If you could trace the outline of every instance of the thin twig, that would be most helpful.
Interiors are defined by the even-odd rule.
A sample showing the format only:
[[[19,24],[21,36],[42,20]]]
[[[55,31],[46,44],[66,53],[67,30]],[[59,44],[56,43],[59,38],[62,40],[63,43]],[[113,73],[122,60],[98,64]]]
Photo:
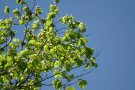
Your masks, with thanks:
[[[10,40],[7,44],[6,42],[6,45],[0,48],[0,50],[1,50],[9,46],[9,45],[12,40],[12,36]]]

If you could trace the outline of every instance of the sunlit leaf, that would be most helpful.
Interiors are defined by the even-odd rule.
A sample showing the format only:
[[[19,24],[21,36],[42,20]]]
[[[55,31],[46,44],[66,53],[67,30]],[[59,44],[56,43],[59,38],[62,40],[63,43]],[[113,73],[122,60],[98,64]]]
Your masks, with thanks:
[[[8,6],[6,6],[4,11],[7,15],[9,13],[10,9]]]
[[[79,87],[83,89],[86,87],[87,83],[87,81],[85,80],[79,79],[78,82]]]
[[[66,87],[66,89],[64,90],[75,90],[75,87],[73,87],[69,86],[71,87]]]
[[[62,87],[62,83],[61,80],[57,79],[53,81],[53,84],[55,88],[60,89]]]

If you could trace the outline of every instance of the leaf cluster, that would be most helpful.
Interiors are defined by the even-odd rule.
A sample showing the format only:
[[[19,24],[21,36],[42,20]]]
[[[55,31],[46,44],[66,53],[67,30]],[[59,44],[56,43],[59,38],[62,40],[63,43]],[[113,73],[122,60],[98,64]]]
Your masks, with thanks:
[[[87,46],[88,39],[82,34],[85,32],[87,27],[84,23],[77,20],[71,15],[67,15],[62,17],[56,22],[56,17],[58,17],[60,11],[57,5],[61,0],[54,0],[56,4],[50,4],[50,10],[46,17],[41,17],[43,10],[38,6],[34,5],[32,10],[28,5],[26,0],[16,0],[16,3],[20,5],[21,9],[16,8],[12,10],[6,5],[4,10],[5,14],[13,13],[14,16],[9,16],[4,19],[0,20],[0,76],[0,88],[5,90],[10,89],[32,89],[40,89],[43,85],[48,86],[53,86],[54,88],[59,90],[63,88],[66,90],[75,90],[71,83],[72,81],[77,80],[79,87],[84,89],[87,84],[87,81],[80,78],[83,75],[77,75],[71,72],[74,70],[83,67],[84,70],[88,70],[92,67],[98,67],[95,61],[95,57],[93,57],[94,49]],[[17,38],[16,35],[19,30],[15,26],[23,26],[24,35],[23,39],[21,38]],[[68,26],[65,28],[61,28],[59,29],[56,27],[58,23],[64,26]],[[54,78],[50,84],[44,82],[52,78]]]

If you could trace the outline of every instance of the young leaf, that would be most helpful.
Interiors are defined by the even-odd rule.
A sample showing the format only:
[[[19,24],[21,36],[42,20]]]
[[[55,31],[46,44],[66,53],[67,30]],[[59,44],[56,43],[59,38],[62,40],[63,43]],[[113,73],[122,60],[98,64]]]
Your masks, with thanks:
[[[91,63],[93,67],[98,67],[97,63],[95,62],[96,58],[94,57],[91,58]]]
[[[46,25],[48,26],[52,26],[53,24],[52,20],[47,20]]]
[[[22,15],[21,14],[20,12],[17,8],[13,10],[13,14],[14,14],[16,18],[18,18]]]
[[[38,14],[42,14],[42,9],[38,6],[36,6],[35,12],[38,16]]]
[[[79,87],[83,89],[86,87],[87,83],[87,81],[85,80],[79,79],[78,82]]]
[[[69,86],[71,87],[66,87],[66,89],[64,90],[75,90],[75,87]]]
[[[53,0],[57,3],[59,3],[61,1],[59,0]]]
[[[6,6],[4,11],[7,15],[9,13],[10,9],[8,6]]]
[[[25,0],[16,0],[16,3],[19,4],[26,4]]]
[[[57,79],[53,81],[53,84],[55,88],[60,89],[62,87],[62,83],[61,80]]]
[[[61,61],[57,61],[54,63],[54,67],[57,67],[55,68],[60,67],[61,63]]]

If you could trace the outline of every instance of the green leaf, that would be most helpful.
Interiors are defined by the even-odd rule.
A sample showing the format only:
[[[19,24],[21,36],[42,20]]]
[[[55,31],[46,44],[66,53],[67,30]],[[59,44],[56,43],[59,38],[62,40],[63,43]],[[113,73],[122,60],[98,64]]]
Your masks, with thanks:
[[[54,67],[56,67],[56,68],[61,66],[61,61],[57,61],[54,63]]]
[[[20,42],[20,40],[16,38],[13,38],[13,42],[21,43]]]
[[[8,84],[9,82],[9,77],[5,76],[4,78],[3,76],[3,81]]]
[[[25,21],[21,19],[20,18],[19,23],[20,25],[25,24]]]
[[[38,14],[42,14],[42,9],[38,6],[36,6],[35,12],[38,16]]]
[[[89,69],[91,64],[89,62],[85,65],[85,69],[88,70]]]
[[[34,45],[38,42],[35,40],[30,40],[29,43],[30,45]]]
[[[51,11],[55,10],[56,6],[51,4],[50,5],[50,11]]]
[[[63,71],[65,68],[66,71],[70,71],[72,67],[72,63],[68,62],[67,61],[63,67]]]
[[[53,0],[57,3],[59,3],[61,1],[59,0]]]
[[[78,82],[79,87],[83,89],[86,87],[87,83],[87,81],[85,80],[79,79]]]
[[[75,90],[75,87],[69,86],[71,87],[66,87],[66,89],[64,90]]]
[[[53,24],[52,20],[47,20],[46,25],[48,26],[52,26]]]
[[[88,39],[84,37],[80,38],[84,43],[88,42]]]
[[[10,9],[8,6],[5,6],[5,9],[4,11],[7,15],[9,13]]]
[[[53,32],[54,28],[53,27],[49,27],[49,32]]]
[[[98,67],[97,63],[95,62],[96,58],[94,57],[92,57],[91,60],[90,60],[93,67]]]
[[[33,67],[32,63],[27,63],[28,69],[31,69]]]
[[[27,17],[28,19],[29,17],[29,20],[32,15],[32,13],[28,6],[27,5],[24,7],[23,8],[24,13]]]
[[[5,24],[9,24],[10,22],[10,20],[8,19],[6,19],[4,20]]]
[[[32,26],[33,29],[36,30],[40,28],[40,24],[37,23],[33,23]]]
[[[47,19],[49,20],[55,17],[56,15],[56,13],[52,11],[53,12],[48,13]]]
[[[40,19],[40,21],[43,25],[46,21],[45,19]]]
[[[84,25],[81,21],[78,26],[79,27],[79,31],[82,33],[86,31],[86,25]]]
[[[22,77],[21,75],[20,80],[23,81],[25,77],[23,75]]]
[[[5,66],[5,68],[7,68],[13,65],[13,61],[9,61]]]
[[[74,23],[69,23],[68,26],[72,29],[76,29],[76,24]],[[73,21],[71,20],[67,21],[69,22]]]
[[[0,38],[0,44],[2,44],[6,42],[7,41],[3,38]]]
[[[24,71],[27,67],[27,66],[26,62],[22,61],[18,63],[18,68],[22,71]]]
[[[14,37],[15,35],[15,31],[9,31],[9,36]]]
[[[13,10],[13,14],[14,14],[16,18],[18,18],[22,15],[21,14],[20,12],[17,8]]]
[[[18,5],[21,1],[22,0],[16,0],[16,2]]]
[[[4,53],[5,49],[3,48],[0,49],[0,53],[1,55],[3,51]],[[0,61],[0,63],[1,63],[1,62]]]
[[[74,28],[76,28],[75,24],[71,23],[74,19],[74,17],[72,16],[65,16],[61,18],[60,21],[64,24],[70,23],[69,26],[69,27]]]
[[[26,16],[21,16],[21,20],[20,18],[19,23],[21,25],[26,23]]]
[[[72,80],[74,77],[74,75],[72,74],[70,75],[66,75],[66,77],[64,78],[66,78],[68,82]]]
[[[25,0],[16,0],[16,3],[19,4],[26,4]]]
[[[57,77],[61,78],[62,76],[61,72],[58,70],[54,70],[54,72],[55,78],[59,78]]]
[[[92,48],[91,48],[84,46],[83,49],[85,53],[86,57],[90,59],[91,57],[94,53],[94,49]]]
[[[13,77],[14,79],[18,79],[19,78],[19,74],[21,73],[15,71],[14,69],[13,73]]]
[[[9,42],[10,49],[15,49],[16,47],[16,46],[12,41],[10,44]]]
[[[29,8],[30,7],[27,6],[23,7],[23,11],[26,13],[28,10],[29,12]]]
[[[53,84],[56,89],[60,89],[62,87],[62,83],[61,80],[57,79],[53,81]]]

